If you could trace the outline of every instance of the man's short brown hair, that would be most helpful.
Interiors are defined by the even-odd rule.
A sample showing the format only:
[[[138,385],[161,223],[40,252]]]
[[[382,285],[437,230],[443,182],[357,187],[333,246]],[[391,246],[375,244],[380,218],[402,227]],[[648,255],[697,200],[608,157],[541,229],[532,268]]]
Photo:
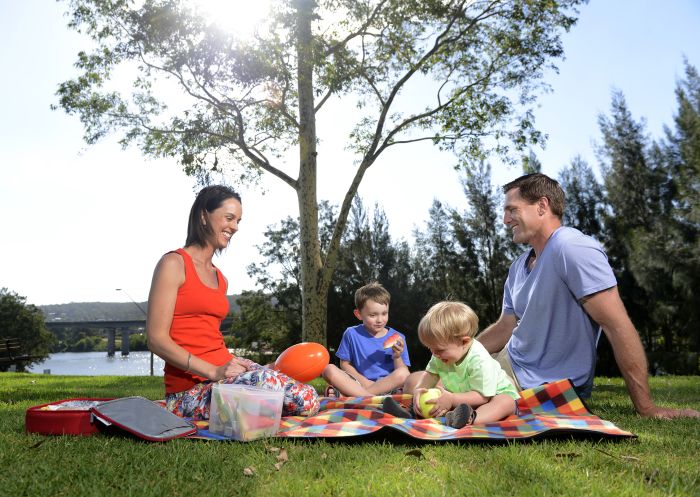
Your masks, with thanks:
[[[503,194],[513,189],[518,188],[521,197],[531,204],[536,203],[540,198],[545,197],[548,199],[551,212],[561,220],[562,219],[565,205],[565,195],[563,190],[558,182],[541,173],[534,173],[521,176],[503,186]]]
[[[389,305],[390,301],[390,294],[382,285],[377,282],[373,282],[357,289],[354,296],[356,309],[361,310],[369,299],[380,304]]]

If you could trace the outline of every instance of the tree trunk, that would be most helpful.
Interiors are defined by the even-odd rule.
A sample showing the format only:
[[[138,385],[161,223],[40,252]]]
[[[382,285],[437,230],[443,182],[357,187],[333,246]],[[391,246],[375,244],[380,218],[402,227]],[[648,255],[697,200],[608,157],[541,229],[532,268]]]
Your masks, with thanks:
[[[321,284],[322,261],[318,233],[317,175],[316,129],[313,87],[313,63],[311,23],[316,2],[312,0],[298,0],[296,4],[297,8],[297,56],[299,108],[299,141],[300,165],[297,191],[300,221],[301,280],[302,302],[302,341],[313,341],[326,345],[327,297],[327,286]]]

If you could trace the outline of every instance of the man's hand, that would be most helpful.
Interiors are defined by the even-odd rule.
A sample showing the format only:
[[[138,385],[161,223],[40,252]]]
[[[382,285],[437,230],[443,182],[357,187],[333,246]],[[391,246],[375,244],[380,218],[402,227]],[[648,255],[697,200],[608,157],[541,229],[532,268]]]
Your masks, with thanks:
[[[498,320],[480,333],[476,338],[487,350],[491,354],[500,352],[506,345],[512,335],[513,331],[517,324],[517,320],[515,315],[502,313]]]
[[[678,409],[658,407],[659,406],[655,406],[647,412],[639,413],[640,416],[652,418],[669,420],[676,418],[700,418],[700,412],[696,410],[688,408]]]

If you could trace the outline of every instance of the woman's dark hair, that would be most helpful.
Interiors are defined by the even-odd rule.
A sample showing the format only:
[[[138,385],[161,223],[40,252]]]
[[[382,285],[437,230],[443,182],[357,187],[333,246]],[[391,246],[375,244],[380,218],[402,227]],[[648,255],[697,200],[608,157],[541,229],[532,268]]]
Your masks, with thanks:
[[[212,212],[221,206],[225,200],[233,198],[241,202],[241,196],[231,188],[223,185],[211,185],[203,188],[198,194],[192,206],[189,217],[186,242],[185,246],[197,245],[203,247],[206,245],[207,238],[212,234],[212,229],[210,225],[202,223],[203,214]]]

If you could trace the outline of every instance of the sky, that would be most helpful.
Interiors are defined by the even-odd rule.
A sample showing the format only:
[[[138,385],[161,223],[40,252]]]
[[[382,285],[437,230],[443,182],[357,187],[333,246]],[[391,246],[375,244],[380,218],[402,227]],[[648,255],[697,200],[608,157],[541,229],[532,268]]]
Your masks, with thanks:
[[[50,108],[59,84],[77,74],[73,66],[78,51],[90,47],[90,40],[66,27],[65,3],[51,0],[0,0],[0,93],[3,97],[0,110],[0,285],[27,298],[28,303],[40,305],[76,302],[147,300],[153,268],[163,253],[184,245],[188,212],[195,195],[195,181],[183,173],[174,160],[145,159],[135,147],[123,150],[112,136],[90,147],[82,140],[83,130],[78,118]],[[558,62],[559,72],[546,76],[553,92],[540,97],[536,114],[537,128],[548,135],[547,147],[533,150],[542,163],[544,173],[554,176],[578,154],[596,168],[596,144],[600,142],[598,116],[609,111],[612,89],[621,90],[635,119],[645,118],[649,135],[660,139],[664,125],[671,125],[677,107],[673,89],[683,76],[683,58],[700,68],[700,0],[594,0],[582,7],[579,22],[563,37],[566,60]],[[388,150],[369,170],[358,190],[366,206],[377,204],[386,212],[392,237],[412,241],[412,231],[423,226],[435,197],[451,207],[466,208],[453,155],[440,152],[425,143]],[[240,188],[243,199],[243,220],[228,249],[214,261],[229,279],[229,295],[255,288],[255,282],[246,275],[246,266],[261,261],[258,248],[265,241],[264,230],[287,216],[299,215],[294,190],[271,176],[258,188]],[[351,160],[326,139],[319,149],[319,198],[339,205],[353,173]],[[520,170],[492,161],[494,184],[502,184],[520,175]],[[319,135],[336,121],[339,117],[333,113],[318,120]]]

